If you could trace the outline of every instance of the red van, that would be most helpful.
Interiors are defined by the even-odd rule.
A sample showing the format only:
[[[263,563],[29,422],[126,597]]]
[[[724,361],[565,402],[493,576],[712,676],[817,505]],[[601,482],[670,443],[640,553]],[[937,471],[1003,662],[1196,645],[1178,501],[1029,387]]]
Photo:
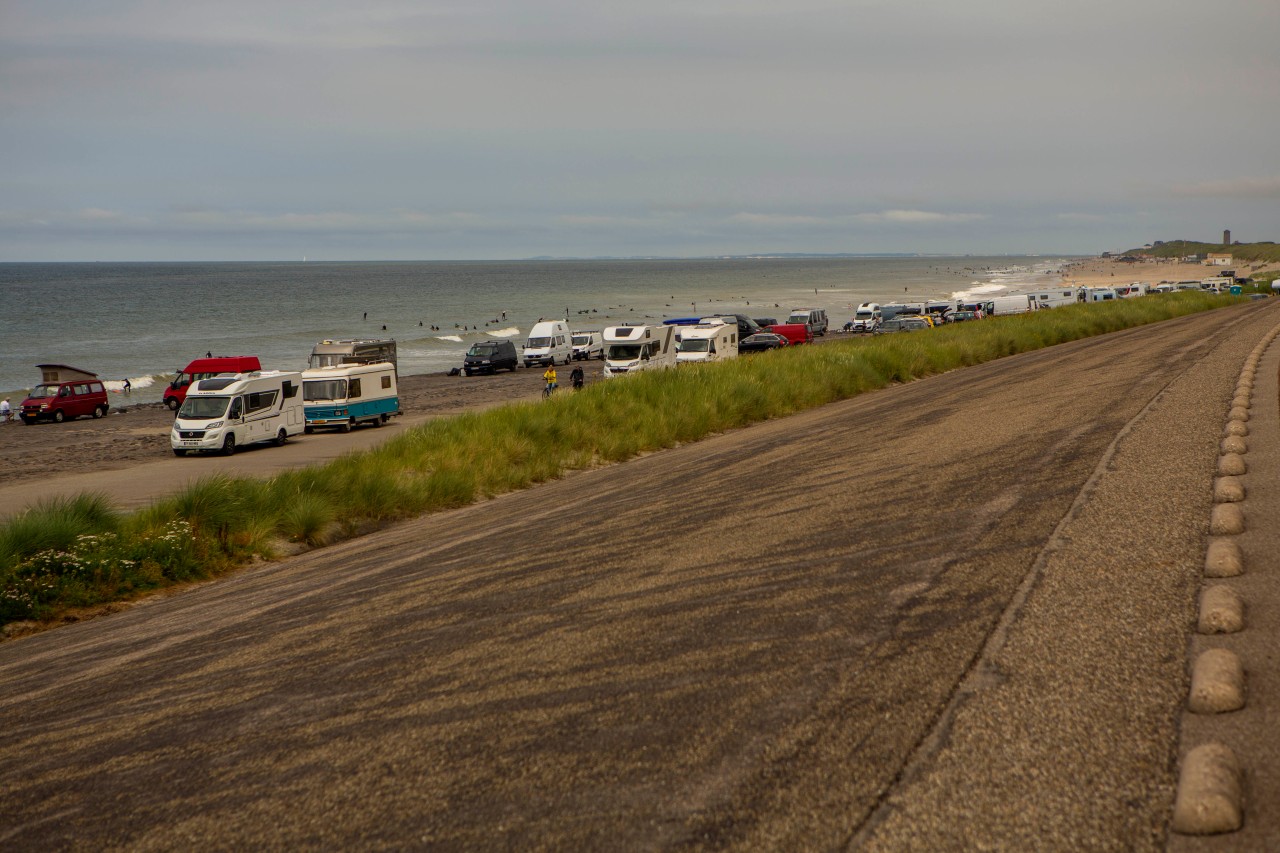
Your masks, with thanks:
[[[213,377],[222,373],[245,373],[261,370],[259,358],[255,356],[222,356],[195,359],[187,365],[169,385],[164,392],[164,402],[172,411],[177,411],[185,399],[188,387],[192,382]]]
[[[59,364],[36,365],[42,371],[42,382],[34,387],[28,396],[23,400],[19,409],[19,416],[24,423],[30,424],[47,419],[59,423],[84,415],[98,418],[108,414],[109,406],[106,390],[96,374]]]
[[[789,345],[795,345],[813,342],[814,338],[810,325],[803,323],[788,323],[786,324],[776,324],[769,327],[770,331],[787,339]]]

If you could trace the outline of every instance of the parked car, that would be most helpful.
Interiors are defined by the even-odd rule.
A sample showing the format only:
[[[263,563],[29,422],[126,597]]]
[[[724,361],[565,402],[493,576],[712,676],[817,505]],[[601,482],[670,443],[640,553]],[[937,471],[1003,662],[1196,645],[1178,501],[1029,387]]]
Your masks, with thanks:
[[[813,335],[809,326],[804,323],[790,323],[788,324],[777,324],[769,327],[769,331],[784,337],[789,345],[797,345],[813,342]]]
[[[593,358],[604,359],[604,351],[601,333],[596,331],[573,331],[571,335],[573,350],[573,359],[578,360],[589,360]]]
[[[19,406],[18,413],[24,424],[32,424],[45,419],[60,423],[81,416],[102,417],[110,411],[105,387],[96,374],[62,365],[46,364],[37,366],[42,372],[42,382],[35,386]]]
[[[783,347],[788,345],[786,338],[773,332],[760,332],[749,336],[739,341],[739,354],[745,354],[766,351]]]
[[[463,372],[468,376],[478,373],[496,373],[498,369],[516,370],[519,359],[514,343],[508,340],[479,341],[471,346],[464,359]]]
[[[906,332],[932,328],[932,324],[928,319],[918,316],[900,315],[882,323],[879,330],[880,333]]]
[[[971,311],[958,310],[948,313],[947,318],[948,322],[955,323],[969,321],[979,319],[978,313]]]

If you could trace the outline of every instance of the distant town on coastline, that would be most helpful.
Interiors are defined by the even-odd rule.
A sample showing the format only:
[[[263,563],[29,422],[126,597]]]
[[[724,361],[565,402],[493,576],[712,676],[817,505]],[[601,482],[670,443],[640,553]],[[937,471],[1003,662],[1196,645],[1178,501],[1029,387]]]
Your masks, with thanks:
[[[1122,261],[1152,258],[1177,260],[1187,262],[1216,262],[1226,265],[1249,263],[1271,263],[1280,262],[1280,245],[1272,241],[1261,241],[1252,243],[1232,242],[1230,231],[1225,231],[1222,243],[1212,243],[1184,240],[1156,241],[1140,248],[1130,249],[1121,253],[1104,252],[1102,257],[1114,257]]]

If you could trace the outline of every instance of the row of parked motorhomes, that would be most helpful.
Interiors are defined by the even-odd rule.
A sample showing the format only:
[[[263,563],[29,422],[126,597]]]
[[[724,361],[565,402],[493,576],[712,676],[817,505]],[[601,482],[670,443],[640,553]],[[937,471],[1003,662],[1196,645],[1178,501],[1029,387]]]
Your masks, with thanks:
[[[1005,294],[991,297],[890,304],[864,303],[859,306],[853,318],[841,330],[856,333],[908,330],[995,316],[1015,314],[1079,303],[1108,301],[1183,290],[1222,292],[1233,287],[1229,278],[1216,277],[1199,281],[1168,283],[1152,286],[1144,281],[1106,287],[1079,287],[1065,286]]]

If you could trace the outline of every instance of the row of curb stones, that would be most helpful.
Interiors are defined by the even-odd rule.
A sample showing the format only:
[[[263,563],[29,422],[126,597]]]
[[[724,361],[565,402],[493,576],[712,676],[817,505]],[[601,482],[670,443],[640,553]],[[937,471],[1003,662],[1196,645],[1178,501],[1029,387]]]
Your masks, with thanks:
[[[1213,580],[1244,574],[1243,554],[1234,537],[1245,531],[1245,489],[1240,477],[1247,472],[1246,452],[1252,394],[1260,358],[1280,332],[1279,326],[1269,332],[1244,361],[1224,430],[1215,480],[1204,576],[1208,580],[1200,595],[1197,631],[1206,635],[1234,633],[1245,629],[1244,602],[1234,588]],[[1182,760],[1172,821],[1173,831],[1184,834],[1205,835],[1234,832],[1242,828],[1244,812],[1241,767],[1233,751],[1223,743],[1211,741],[1192,748]],[[1226,648],[1210,648],[1199,655],[1193,663],[1188,710],[1196,714],[1216,714],[1237,711],[1245,706],[1245,673],[1239,655]]]

